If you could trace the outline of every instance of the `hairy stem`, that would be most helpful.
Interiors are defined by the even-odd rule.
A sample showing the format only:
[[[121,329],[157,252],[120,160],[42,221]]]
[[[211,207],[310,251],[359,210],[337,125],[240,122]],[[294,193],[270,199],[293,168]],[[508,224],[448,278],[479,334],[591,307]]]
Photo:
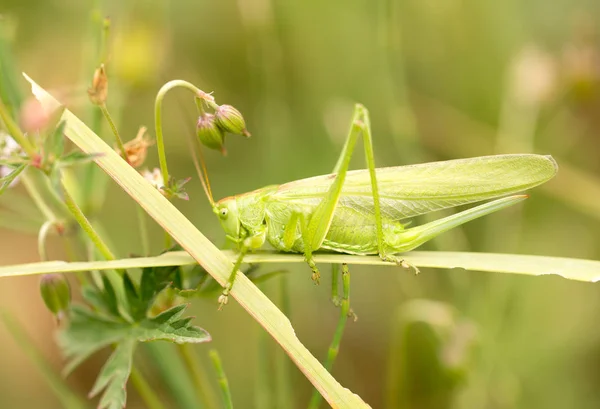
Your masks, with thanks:
[[[27,154],[31,158],[35,157],[38,154],[35,147],[31,142],[24,134],[16,123],[10,115],[4,103],[0,99],[0,118],[4,124],[7,130],[10,135],[21,147]]]
[[[210,94],[206,93],[187,81],[181,80],[172,80],[163,85],[157,94],[155,101],[155,130],[160,167],[163,179],[164,186],[168,186],[169,176],[162,129],[162,102],[167,92],[176,87],[181,87],[190,90],[196,97],[201,99],[211,106],[216,107],[214,99]]]
[[[166,409],[164,405],[160,401],[157,395],[137,368],[133,366],[131,371],[130,378],[138,393],[143,400],[146,405],[149,409]]]
[[[229,386],[228,381],[223,369],[220,357],[218,353],[215,349],[209,350],[209,354],[218,378],[218,382],[221,389],[224,406],[227,409],[233,409],[233,405]]]
[[[194,353],[193,346],[189,344],[180,344],[177,346],[187,368],[192,375],[192,380],[203,407],[211,409],[217,409],[219,406],[213,392],[210,388],[210,385],[207,376]]]
[[[121,155],[125,161],[129,163],[129,161],[125,149],[124,144],[116,126],[111,116],[106,107],[106,104],[102,104],[100,107],[102,113],[106,119],[115,137]]]
[[[340,307],[340,315],[333,339],[329,347],[327,358],[323,366],[330,372],[338,355],[341,341],[348,317],[350,313],[350,300],[349,296],[350,284],[350,276],[348,268],[346,264],[342,264],[342,272],[343,294]],[[317,409],[321,402],[322,398],[320,393],[315,388],[308,407],[310,409]],[[334,271],[334,277],[337,276],[337,271]]]

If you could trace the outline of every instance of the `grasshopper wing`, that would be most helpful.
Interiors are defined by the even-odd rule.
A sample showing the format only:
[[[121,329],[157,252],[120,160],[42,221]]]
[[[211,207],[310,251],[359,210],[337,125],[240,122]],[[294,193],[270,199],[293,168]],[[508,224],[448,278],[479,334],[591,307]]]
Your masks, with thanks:
[[[382,216],[394,220],[400,220],[443,209],[517,193],[539,185],[551,179],[557,172],[557,164],[551,156],[528,154],[488,156],[386,168],[378,168],[376,172],[381,202]],[[334,179],[334,175],[323,175],[281,185],[271,198],[290,203],[296,202],[307,204],[317,202],[324,196]],[[359,208],[366,212],[373,212],[373,202],[368,170],[349,171],[344,184],[339,206]]]

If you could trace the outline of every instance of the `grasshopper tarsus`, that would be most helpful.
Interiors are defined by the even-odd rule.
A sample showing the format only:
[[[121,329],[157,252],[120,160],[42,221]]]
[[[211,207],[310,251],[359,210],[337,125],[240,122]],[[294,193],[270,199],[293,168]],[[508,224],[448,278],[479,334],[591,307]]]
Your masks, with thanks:
[[[320,283],[320,272],[316,270],[314,270],[311,277],[315,285],[319,285]]]
[[[218,299],[219,306],[218,307],[218,311],[221,311],[224,306],[228,303],[228,296],[224,294],[221,294]]]

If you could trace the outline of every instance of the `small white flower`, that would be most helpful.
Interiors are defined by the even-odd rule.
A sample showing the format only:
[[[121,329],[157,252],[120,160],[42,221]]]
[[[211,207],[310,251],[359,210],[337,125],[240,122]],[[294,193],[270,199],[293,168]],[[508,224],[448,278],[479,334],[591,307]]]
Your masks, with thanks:
[[[0,131],[0,157],[7,157],[16,154],[20,154],[21,148],[17,142],[7,133],[1,130]]]
[[[164,185],[163,183],[163,179],[162,174],[159,168],[155,168],[151,171],[150,172],[147,168],[141,172],[141,175],[147,180],[156,188],[160,190]]]
[[[17,155],[21,153],[21,148],[15,140],[7,133],[1,130],[0,131],[0,158],[4,159],[13,156]],[[0,166],[0,178],[3,178],[9,175],[13,170],[13,169],[7,166]],[[14,187],[18,182],[18,176],[11,183],[8,187]]]

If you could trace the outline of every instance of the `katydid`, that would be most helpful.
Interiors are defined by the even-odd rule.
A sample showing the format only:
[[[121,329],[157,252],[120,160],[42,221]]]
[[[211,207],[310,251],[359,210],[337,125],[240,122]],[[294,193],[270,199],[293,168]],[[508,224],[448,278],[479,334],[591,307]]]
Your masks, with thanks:
[[[442,233],[469,221],[515,204],[527,198],[525,194],[508,196],[544,183],[557,173],[557,165],[551,156],[528,154],[499,155],[376,169],[374,161],[369,115],[367,109],[361,105],[356,105],[348,135],[333,173],[260,189],[247,193],[225,198],[215,203],[208,187],[207,192],[214,212],[218,217],[228,239],[237,244],[240,253],[219,302],[225,304],[239,268],[247,252],[262,247],[267,240],[278,251],[301,253],[312,270],[312,279],[318,283],[320,275],[312,254],[320,250],[360,255],[379,255],[383,260],[409,267],[399,254],[414,249]],[[498,197],[500,198],[423,225],[407,228],[407,220],[421,214]],[[367,170],[347,171],[358,136],[363,139]]]

